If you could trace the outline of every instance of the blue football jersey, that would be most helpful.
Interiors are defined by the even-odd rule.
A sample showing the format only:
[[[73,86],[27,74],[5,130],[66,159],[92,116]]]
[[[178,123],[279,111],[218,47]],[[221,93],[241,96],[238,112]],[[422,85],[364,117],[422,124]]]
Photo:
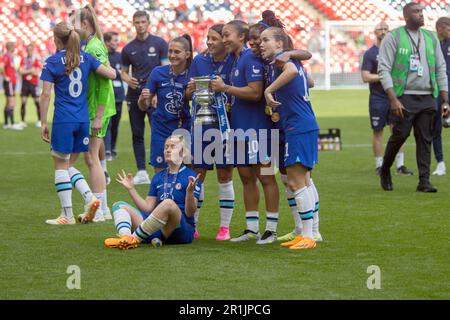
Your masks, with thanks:
[[[95,72],[101,64],[96,58],[87,53],[80,51],[80,65],[72,71],[71,75],[66,75],[65,70],[65,60],[66,50],[61,50],[46,59],[40,78],[41,80],[50,82],[54,84],[55,98],[55,107],[53,123],[89,122],[88,105],[88,99],[87,95],[88,89],[88,80],[90,72]]]
[[[288,83],[279,89],[274,94],[274,99],[282,104],[276,110],[280,115],[280,124],[286,136],[294,134],[303,133],[319,129],[311,104],[309,98],[309,88],[307,79],[307,75],[300,63],[290,60],[290,62],[294,63],[298,69],[298,73],[296,77]],[[276,80],[281,73],[283,71],[271,64],[269,73],[270,83]]]
[[[157,106],[152,115],[152,135],[158,136],[159,138],[164,139],[171,135],[173,131],[179,128],[190,130],[190,119],[189,102],[185,97],[185,90],[189,79],[187,70],[176,76],[172,73],[170,65],[156,67],[151,74],[146,85],[150,92],[157,95]]]
[[[233,129],[241,129],[245,130],[252,129],[272,129],[273,125],[271,119],[265,112],[265,107],[266,103],[263,97],[260,101],[251,101],[242,99],[232,96],[231,103],[231,125]],[[246,87],[250,82],[259,81],[264,81],[264,71],[262,59],[254,56],[249,48],[244,48],[239,58],[234,61],[233,67],[230,78],[231,85],[235,87]]]
[[[152,196],[157,198],[157,205],[165,199],[172,199],[179,207],[183,214],[185,214],[185,205],[186,189],[189,183],[189,176],[197,177],[197,174],[193,170],[183,165],[179,170],[177,174],[169,174],[167,169],[159,172],[154,175],[151,182],[148,196]],[[198,200],[200,196],[201,184],[199,179],[194,189],[194,197]],[[188,220],[192,219],[192,223],[195,218],[185,216]]]
[[[228,54],[223,61],[218,62],[213,60],[211,54],[198,54],[193,60],[190,67],[189,72],[189,79],[194,77],[205,76],[220,76],[226,85],[230,85],[230,76],[233,65],[234,59],[232,54]],[[225,105],[230,102],[230,96],[224,93],[222,93],[223,100]]]

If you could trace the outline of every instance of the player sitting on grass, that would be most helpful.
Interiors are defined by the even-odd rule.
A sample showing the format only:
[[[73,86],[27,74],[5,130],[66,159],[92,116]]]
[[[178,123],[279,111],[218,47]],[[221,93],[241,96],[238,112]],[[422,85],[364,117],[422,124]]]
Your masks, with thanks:
[[[115,69],[103,65],[91,55],[80,50],[80,39],[73,26],[66,23],[58,23],[54,29],[54,40],[58,51],[47,59],[43,68],[41,76],[43,87],[40,100],[42,125],[41,130],[41,136],[44,141],[50,143],[55,166],[55,184],[62,209],[61,214],[58,218],[46,221],[46,223],[56,225],[75,224],[72,209],[72,192],[71,175],[73,185],[83,186],[83,193],[87,200],[86,211],[91,214],[96,211],[100,203],[93,195],[85,180],[80,178],[78,174],[72,172],[68,165],[71,154],[88,152],[89,138],[89,121],[87,87],[90,72],[94,72],[99,75],[113,80],[116,75]],[[47,116],[53,85],[55,89],[55,106],[51,136],[48,127]]]
[[[195,227],[194,214],[197,208],[197,202],[200,194],[201,186],[198,175],[195,179],[196,173],[182,163],[189,155],[184,136],[177,136],[173,135],[166,139],[164,146],[164,158],[168,168],[155,174],[152,179],[147,197],[144,199],[139,195],[134,187],[133,176],[122,171],[116,180],[127,189],[137,208],[123,201],[117,202],[113,205],[113,214],[116,228],[119,238],[109,238],[105,240],[105,246],[112,248],[128,249],[137,247],[141,242],[148,243],[156,237],[166,244],[187,244],[192,242],[194,235]]]

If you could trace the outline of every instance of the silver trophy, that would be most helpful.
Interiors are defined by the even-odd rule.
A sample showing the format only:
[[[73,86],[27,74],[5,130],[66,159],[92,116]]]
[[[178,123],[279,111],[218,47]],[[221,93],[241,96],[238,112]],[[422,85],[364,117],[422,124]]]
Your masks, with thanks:
[[[210,89],[210,85],[211,77],[204,76],[202,77],[194,77],[195,87],[195,103],[200,106],[195,116],[194,125],[212,125],[218,123],[217,112],[212,106],[214,102],[214,92]]]

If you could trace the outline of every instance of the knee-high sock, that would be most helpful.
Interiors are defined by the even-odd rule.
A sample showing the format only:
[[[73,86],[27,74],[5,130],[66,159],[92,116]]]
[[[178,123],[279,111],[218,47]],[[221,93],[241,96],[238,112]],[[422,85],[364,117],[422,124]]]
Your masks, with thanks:
[[[288,188],[287,183],[287,175],[282,174],[281,177],[282,182],[285,186],[286,195],[291,212],[294,219],[295,229],[294,228],[294,233],[298,235],[302,234],[302,221],[300,217],[299,210],[297,206],[293,192]]]
[[[254,231],[252,232],[257,233],[259,230],[259,212],[257,211],[250,211],[246,212],[246,220],[247,230]]]
[[[197,204],[197,208],[194,214],[194,216],[195,224],[197,225],[199,218],[200,210],[202,206],[204,199],[204,184],[202,184],[201,187],[200,195]]]
[[[140,240],[140,242],[148,238],[154,233],[157,231],[162,229],[166,224],[166,222],[153,216],[154,215],[150,215],[147,219],[143,221],[133,234],[133,236],[134,236]]]
[[[233,214],[235,197],[234,189],[232,180],[227,183],[219,184],[219,193],[220,215],[220,226],[223,227],[229,228]]]
[[[131,218],[129,214],[125,209],[120,208],[116,210],[115,210],[113,214],[114,216],[115,227],[118,232],[120,236],[125,235],[131,235],[131,228],[132,224],[131,222]]]
[[[310,188],[311,188],[314,199],[314,203],[313,222],[313,234],[318,234],[319,232],[319,197],[318,192],[312,179],[311,178],[311,183]]]
[[[14,123],[14,109],[8,109],[8,116],[10,120],[10,124],[13,125]]]
[[[37,110],[37,117],[39,121],[41,120],[40,115],[40,106],[39,101],[35,101],[36,106]]]
[[[313,210],[314,208],[313,201],[310,196],[306,186],[294,192],[295,200],[299,209],[300,213],[300,217],[302,221],[302,231],[303,236],[312,239],[313,237],[312,231],[313,219]]]
[[[83,175],[74,167],[69,167],[68,171],[72,185],[79,192],[83,198],[85,204],[89,203],[92,199],[93,194]]]
[[[73,218],[72,203],[72,198],[71,200],[72,192],[72,187],[68,170],[55,170],[55,185],[56,189],[64,215],[68,219]]]
[[[108,208],[107,203],[107,191],[106,188],[103,192],[103,198],[101,204],[101,208],[103,212],[103,213],[107,212]]]
[[[25,122],[26,108],[26,103],[22,103],[21,106],[21,118],[22,122]]]

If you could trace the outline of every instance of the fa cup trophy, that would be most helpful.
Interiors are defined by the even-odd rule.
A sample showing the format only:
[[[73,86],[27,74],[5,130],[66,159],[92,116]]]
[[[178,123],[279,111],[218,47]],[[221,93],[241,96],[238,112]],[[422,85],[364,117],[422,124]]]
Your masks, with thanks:
[[[214,97],[215,93],[210,89],[210,84],[211,78],[207,76],[201,77],[194,77],[195,87],[194,98],[194,102],[200,107],[196,113],[194,122],[194,126],[197,125],[212,125],[218,123],[217,112],[212,106],[214,103]]]

